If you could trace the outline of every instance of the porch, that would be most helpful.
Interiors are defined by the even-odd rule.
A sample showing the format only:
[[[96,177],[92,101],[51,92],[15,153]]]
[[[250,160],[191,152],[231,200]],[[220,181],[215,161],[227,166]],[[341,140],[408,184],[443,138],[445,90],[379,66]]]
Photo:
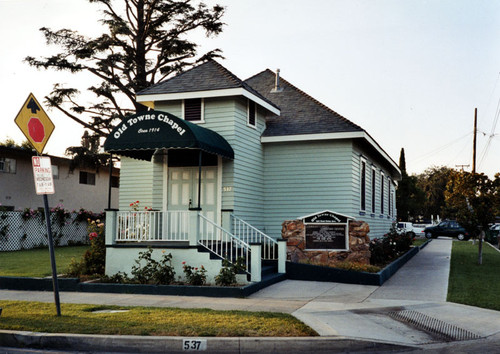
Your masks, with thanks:
[[[117,258],[124,260],[129,266],[133,263],[130,258],[135,251],[131,250],[151,246],[172,254],[174,268],[178,274],[182,273],[181,265],[187,258],[191,262],[201,262],[209,272],[209,279],[216,276],[222,266],[222,259],[233,264],[239,260],[243,263],[250,282],[261,282],[263,265],[270,262],[277,264],[277,273],[285,273],[286,251],[286,241],[273,239],[248,223],[232,214],[228,217],[224,228],[204,215],[198,210],[185,210],[183,211],[106,211],[106,246],[114,256],[107,257],[107,263],[106,273],[110,275],[114,274],[112,263],[116,269],[120,268]],[[127,248],[126,254],[116,250],[120,248]]]

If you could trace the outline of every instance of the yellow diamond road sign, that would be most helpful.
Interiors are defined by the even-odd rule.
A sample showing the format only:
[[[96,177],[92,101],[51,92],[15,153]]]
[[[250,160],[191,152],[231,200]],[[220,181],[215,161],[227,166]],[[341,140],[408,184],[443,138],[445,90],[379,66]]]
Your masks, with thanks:
[[[33,94],[30,94],[15,119],[15,122],[35,149],[41,154],[55,127],[52,122],[36,99]]]

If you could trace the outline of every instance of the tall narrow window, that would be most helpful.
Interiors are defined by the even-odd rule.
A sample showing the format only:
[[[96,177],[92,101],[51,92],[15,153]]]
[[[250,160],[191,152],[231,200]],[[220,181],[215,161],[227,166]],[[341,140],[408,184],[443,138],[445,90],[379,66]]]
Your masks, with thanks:
[[[376,189],[376,170],[374,169],[372,169],[372,195],[371,197],[372,205],[371,209],[373,214],[375,213]]]
[[[248,100],[248,124],[249,126],[256,127],[256,106],[254,101]]]
[[[380,195],[381,210],[381,214],[384,214],[384,179],[384,175],[381,171],[381,176],[380,181],[381,179],[380,188],[381,188]]]
[[[360,176],[360,189],[361,209],[362,211],[366,210],[366,163],[365,161],[361,161]]]
[[[188,99],[184,100],[184,119],[187,121],[201,121],[203,120],[202,111],[202,99],[200,98],[197,98],[193,99]]]
[[[391,202],[391,181],[389,177],[388,180],[388,211],[388,215],[392,215]]]

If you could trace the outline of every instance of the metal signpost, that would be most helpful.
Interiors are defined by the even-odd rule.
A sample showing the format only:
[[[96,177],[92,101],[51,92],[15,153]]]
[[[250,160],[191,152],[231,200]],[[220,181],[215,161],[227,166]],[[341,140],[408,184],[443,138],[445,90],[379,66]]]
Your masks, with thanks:
[[[47,195],[55,193],[50,157],[42,156],[33,156],[32,161],[36,195],[43,195],[46,222],[47,228],[48,242],[52,271],[53,285],[54,295],[57,313],[57,316],[61,316],[58,282],[54,250],[54,246],[50,218],[50,214]],[[15,122],[37,152],[41,155],[46,144],[55,127],[34,96],[31,93],[15,119]]]

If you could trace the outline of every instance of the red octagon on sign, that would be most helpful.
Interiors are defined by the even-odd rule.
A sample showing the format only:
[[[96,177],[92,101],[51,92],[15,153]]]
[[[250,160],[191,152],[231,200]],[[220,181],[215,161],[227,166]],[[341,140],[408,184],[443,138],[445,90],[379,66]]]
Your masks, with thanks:
[[[28,129],[29,135],[33,140],[34,142],[39,143],[43,142],[45,135],[44,127],[40,120],[36,117],[32,117],[28,123]]]

